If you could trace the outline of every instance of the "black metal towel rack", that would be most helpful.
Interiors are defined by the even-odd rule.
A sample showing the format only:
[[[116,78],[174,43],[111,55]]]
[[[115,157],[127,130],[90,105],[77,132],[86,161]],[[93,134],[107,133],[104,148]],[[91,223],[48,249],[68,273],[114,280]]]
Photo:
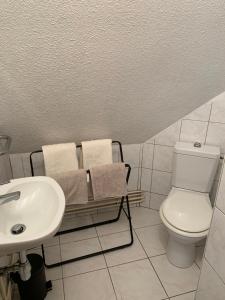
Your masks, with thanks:
[[[118,211],[116,218],[82,226],[61,231],[57,232],[55,236],[63,235],[69,233],[94,227],[108,224],[113,223],[119,221],[121,214],[122,210],[123,210],[128,220],[129,225],[130,241],[127,243],[117,246],[85,255],[66,260],[51,264],[46,263],[44,245],[41,246],[42,250],[42,254],[45,266],[48,268],[52,268],[60,266],[88,258],[98,255],[104,254],[113,251],[119,250],[128,247],[132,245],[134,240],[133,237],[132,225],[128,195],[125,196],[121,198]],[[31,172],[32,176],[36,176],[34,174],[33,155],[36,153],[41,153],[43,150],[37,150],[30,153],[30,160]],[[118,141],[112,141],[112,144],[118,144],[119,148],[120,158],[120,162],[124,162],[122,147],[121,143]],[[126,180],[128,184],[131,170],[130,164],[124,164],[127,169],[127,173]],[[77,145],[76,148],[82,148],[82,145]],[[126,202],[126,211],[124,206],[124,202]],[[89,172],[89,170],[86,171]]]

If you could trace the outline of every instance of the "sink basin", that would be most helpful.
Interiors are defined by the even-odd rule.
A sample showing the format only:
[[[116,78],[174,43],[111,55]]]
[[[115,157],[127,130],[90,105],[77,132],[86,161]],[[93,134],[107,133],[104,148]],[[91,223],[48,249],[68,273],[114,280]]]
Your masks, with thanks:
[[[0,255],[5,255],[25,250],[40,245],[46,240],[55,235],[61,223],[64,214],[65,206],[65,199],[63,191],[56,181],[51,178],[44,176],[38,176],[36,177],[31,177],[16,179],[7,184],[0,186],[0,195],[20,191],[20,197],[18,200],[14,200],[0,204]],[[16,234],[12,232],[12,228],[21,223],[24,227],[22,232]]]

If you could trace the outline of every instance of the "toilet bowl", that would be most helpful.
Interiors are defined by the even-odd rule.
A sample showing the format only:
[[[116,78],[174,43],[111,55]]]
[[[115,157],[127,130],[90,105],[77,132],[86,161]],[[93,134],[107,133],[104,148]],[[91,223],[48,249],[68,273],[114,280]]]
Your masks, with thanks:
[[[176,142],[174,149],[172,180],[172,188],[168,196],[161,205],[160,210],[160,216],[163,223],[166,227],[169,235],[167,250],[167,256],[170,262],[176,266],[183,268],[191,266],[195,259],[195,244],[207,236],[211,222],[212,212],[212,208],[209,196],[217,170],[220,157],[220,151],[219,147],[203,144],[196,142],[192,143],[186,142]]]
[[[195,259],[195,249],[196,243],[203,239],[207,236],[209,230],[212,214],[212,208],[208,193],[197,192],[173,187],[169,194],[160,207],[160,216],[163,223],[166,227],[169,234],[169,238],[167,248],[167,256],[170,262],[177,267],[186,268],[192,265]]]

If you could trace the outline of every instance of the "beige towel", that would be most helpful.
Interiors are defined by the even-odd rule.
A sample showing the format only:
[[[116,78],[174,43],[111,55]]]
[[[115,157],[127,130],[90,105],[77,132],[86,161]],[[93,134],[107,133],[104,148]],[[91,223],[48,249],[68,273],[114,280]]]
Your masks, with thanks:
[[[94,200],[100,200],[111,197],[115,198],[124,196],[128,195],[127,194],[126,171],[124,163],[116,163],[112,164],[109,164],[101,166],[98,166],[90,169],[92,188]]]
[[[75,143],[65,143],[67,144],[62,144],[48,145],[42,146],[43,153],[45,166],[45,172],[47,176],[54,176],[54,174],[64,172],[70,171],[79,169],[78,168],[78,163],[76,151],[76,147]]]
[[[108,164],[112,164],[113,161],[112,156],[112,140],[110,139],[101,139],[103,140],[98,140],[86,141],[82,142],[82,152],[83,168],[87,170],[96,166]]]
[[[86,204],[88,201],[88,187],[87,183],[86,170],[82,169],[78,170],[77,170],[59,173],[53,175],[52,178],[54,178],[59,184],[61,186],[66,198],[66,205],[77,204]]]

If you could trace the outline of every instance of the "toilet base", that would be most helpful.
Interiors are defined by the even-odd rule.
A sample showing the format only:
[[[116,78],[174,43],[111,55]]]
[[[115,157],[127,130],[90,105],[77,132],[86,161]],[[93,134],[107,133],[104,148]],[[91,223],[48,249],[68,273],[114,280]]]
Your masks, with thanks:
[[[170,262],[174,265],[181,268],[187,268],[191,266],[195,260],[196,253],[195,250],[195,244],[181,243],[177,241],[177,240],[170,236],[168,241],[167,250],[167,257]]]

